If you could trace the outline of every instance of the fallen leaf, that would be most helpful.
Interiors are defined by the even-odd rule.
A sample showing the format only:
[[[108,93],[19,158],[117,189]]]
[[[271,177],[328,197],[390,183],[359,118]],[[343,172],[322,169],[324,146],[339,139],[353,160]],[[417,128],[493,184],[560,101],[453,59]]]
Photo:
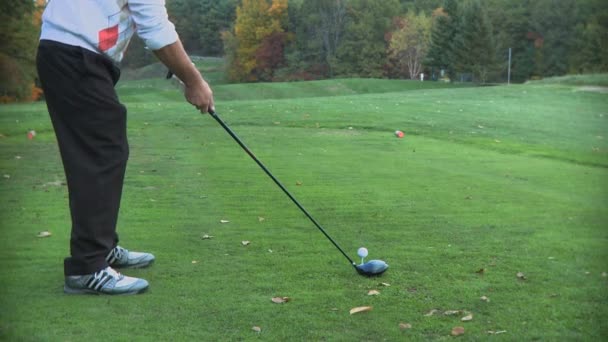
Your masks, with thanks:
[[[475,272],[481,275],[483,275],[485,273],[486,269],[484,268],[481,268]]]
[[[465,322],[472,321],[473,317],[473,314],[469,314],[461,318],[461,321]]]
[[[302,181],[296,181],[296,185],[299,186],[301,186],[303,184]]]
[[[462,312],[460,311],[462,310],[448,310],[443,313],[443,314],[447,316],[456,315]]]
[[[246,246],[250,244],[250,241],[246,240],[245,240],[241,242],[243,246]]]
[[[261,222],[262,222],[266,219],[263,217],[258,217],[258,221]]]
[[[375,290],[371,290],[366,294],[370,296],[375,295],[379,295],[380,293],[379,291]]]
[[[439,312],[439,310],[435,309],[433,309],[431,310],[425,314],[423,315],[427,317],[428,317],[433,315]]]
[[[451,334],[453,336],[458,336],[463,335],[465,331],[464,327],[457,326],[452,329]]]
[[[362,312],[372,311],[373,307],[369,306],[364,306],[360,307],[356,307],[351,309],[350,312],[351,315],[354,314]]]
[[[279,304],[284,303],[290,301],[290,298],[288,297],[274,297],[270,300],[274,303]]]
[[[518,272],[517,274],[517,278],[521,280],[527,280],[527,279],[523,272]]]
[[[5,174],[2,176],[6,179],[9,179],[10,177],[10,175],[9,174]]]
[[[229,223],[230,221],[222,219],[221,218],[220,223],[224,224],[225,223]]]
[[[192,260],[192,264],[195,264],[199,262],[196,260]]]
[[[388,283],[383,282],[379,284],[379,285],[387,287],[392,286]]]
[[[262,329],[260,329],[262,328],[258,326],[254,326],[253,325],[252,330],[258,333],[260,333]]]
[[[215,236],[207,235],[209,234],[205,234],[201,236],[201,239],[205,240],[210,239],[211,239]]]
[[[490,330],[486,332],[489,334],[500,334],[505,333],[508,331],[504,330],[495,331]]]
[[[411,329],[412,325],[408,323],[400,323],[399,326],[400,329],[403,330]]]
[[[38,233],[37,236],[38,237],[42,238],[46,237],[50,237],[52,235],[51,232],[47,231],[42,231]]]
[[[483,296],[479,298],[481,299],[481,300],[485,302],[490,302],[490,300],[487,296]]]

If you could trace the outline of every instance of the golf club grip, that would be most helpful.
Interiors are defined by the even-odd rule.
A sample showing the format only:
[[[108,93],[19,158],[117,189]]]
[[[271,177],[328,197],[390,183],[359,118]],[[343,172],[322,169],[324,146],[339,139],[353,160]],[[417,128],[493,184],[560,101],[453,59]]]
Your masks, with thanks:
[[[325,231],[322,227],[281,183],[264,165],[253,153],[227,125],[217,114],[213,108],[209,109],[209,113],[226,131],[247,153],[274,182],[310,220],[332,243],[346,258],[356,269],[356,264],[342,249]]]

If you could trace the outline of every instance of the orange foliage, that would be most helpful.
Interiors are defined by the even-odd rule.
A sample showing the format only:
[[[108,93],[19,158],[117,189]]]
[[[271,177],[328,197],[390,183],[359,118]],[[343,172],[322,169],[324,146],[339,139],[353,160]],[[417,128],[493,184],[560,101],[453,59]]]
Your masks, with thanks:
[[[444,17],[448,16],[443,7],[437,7],[432,13],[432,17],[434,18],[442,16]]]
[[[30,100],[32,101],[36,101],[40,99],[40,98],[43,94],[43,90],[35,85],[36,84],[32,84],[31,87],[31,95]]]
[[[273,0],[270,2],[267,0],[243,0],[241,4],[236,10],[236,20],[234,30],[234,36],[237,43],[234,64],[231,68],[233,70],[238,70],[235,79],[250,81],[254,81],[258,80],[258,76],[255,71],[260,68],[260,63],[268,65],[277,65],[275,60],[266,62],[258,60],[260,56],[266,56],[265,52],[259,55],[258,51],[272,34],[284,33],[288,18],[287,16],[288,0]],[[263,50],[268,50],[269,47],[274,44],[271,44]]]
[[[36,26],[40,26],[42,21],[42,16],[44,9],[46,5],[46,1],[44,0],[35,0],[35,5],[36,9],[33,14],[33,24]]]

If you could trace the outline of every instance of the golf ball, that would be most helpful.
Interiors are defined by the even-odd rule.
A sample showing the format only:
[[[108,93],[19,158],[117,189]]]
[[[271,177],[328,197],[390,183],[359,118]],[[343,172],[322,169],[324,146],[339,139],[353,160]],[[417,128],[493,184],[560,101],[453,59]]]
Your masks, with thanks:
[[[362,247],[358,249],[357,253],[359,257],[363,258],[367,256],[368,254],[368,250],[364,247]]]

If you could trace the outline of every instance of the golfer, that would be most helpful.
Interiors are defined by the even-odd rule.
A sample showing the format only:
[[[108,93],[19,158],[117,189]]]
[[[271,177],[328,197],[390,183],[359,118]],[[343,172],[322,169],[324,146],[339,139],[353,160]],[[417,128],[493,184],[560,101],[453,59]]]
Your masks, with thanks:
[[[70,244],[70,256],[64,260],[64,292],[72,294],[88,293],[103,294],[134,294],[143,292],[150,286],[146,280],[125,276],[117,272],[115,268],[133,268],[146,267],[154,261],[153,254],[130,251],[119,246],[116,227],[126,166],[129,153],[127,138],[126,108],[120,103],[114,88],[121,74],[118,66],[133,34],[136,33],[166,66],[183,81],[186,100],[203,113],[213,107],[212,91],[185,52],[173,25],[168,19],[164,0],[50,0],[42,16],[42,28],[37,57],[38,72],[57,139],[67,181],[72,225]]]

